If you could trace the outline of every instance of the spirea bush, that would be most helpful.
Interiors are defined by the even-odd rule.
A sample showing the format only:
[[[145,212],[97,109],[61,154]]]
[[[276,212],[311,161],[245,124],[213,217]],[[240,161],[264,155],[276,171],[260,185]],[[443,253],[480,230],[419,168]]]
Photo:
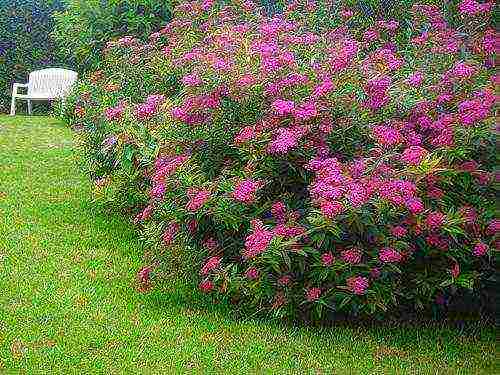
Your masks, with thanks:
[[[359,9],[338,5],[330,16],[334,22],[317,28],[318,3],[310,1],[289,3],[281,16],[267,17],[251,1],[235,1],[227,6],[208,0],[187,2],[176,7],[174,20],[142,44],[132,38],[123,38],[107,46],[107,67],[78,89],[67,116],[75,128],[81,154],[96,184],[96,196],[129,210],[149,246],[148,264],[137,273],[141,284],[148,287],[159,276],[184,274],[212,299],[232,301],[236,308],[281,317],[381,314],[403,305],[423,309],[471,293],[478,295],[488,282],[495,282],[495,268],[498,255],[500,222],[495,213],[496,155],[496,97],[495,53],[498,48],[498,33],[490,27],[493,2],[459,1],[455,10],[460,20],[459,29],[451,28],[439,6],[416,4],[411,9],[411,35],[404,36],[396,19],[380,19],[366,28]],[[407,44],[394,43],[407,37]]]

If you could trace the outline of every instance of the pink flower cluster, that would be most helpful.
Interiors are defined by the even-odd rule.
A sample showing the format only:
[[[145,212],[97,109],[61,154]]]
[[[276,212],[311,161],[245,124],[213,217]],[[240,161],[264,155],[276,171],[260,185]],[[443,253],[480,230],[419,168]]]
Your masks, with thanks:
[[[183,84],[187,86],[194,87],[202,84],[202,80],[201,79],[197,73],[194,73],[186,75],[181,80]]]
[[[300,127],[293,128],[281,128],[277,129],[277,133],[274,139],[270,142],[268,146],[267,151],[272,154],[285,154],[294,148],[297,147],[299,139],[304,135],[304,128]]]
[[[432,212],[427,215],[425,222],[426,224],[429,229],[434,230],[439,229],[443,224],[446,218],[446,215],[440,212]]]
[[[286,215],[287,211],[286,205],[281,201],[277,201],[272,204],[271,211],[272,216],[275,218],[278,223],[284,223],[286,219]]]
[[[474,245],[473,252],[474,256],[479,257],[486,255],[489,249],[488,245],[482,242],[478,242],[478,243]]]
[[[166,246],[172,245],[178,232],[180,228],[180,226],[177,222],[173,221],[171,221],[166,228],[162,236],[163,242]]]
[[[402,257],[401,253],[394,249],[386,247],[379,250],[379,258],[381,262],[386,263],[397,263],[401,261]]]
[[[393,146],[401,142],[401,136],[400,132],[392,127],[380,125],[373,127],[373,134],[379,144],[386,146]]]
[[[135,110],[135,115],[137,119],[141,120],[145,120],[151,118],[157,111],[160,105],[165,101],[165,97],[162,95],[151,95],[147,98],[145,103],[138,104]]]
[[[198,211],[211,197],[211,192],[206,189],[201,189],[191,188],[187,193],[189,200],[185,207],[189,211],[194,212]]]
[[[357,295],[361,295],[365,294],[367,289],[368,289],[369,283],[369,282],[368,278],[360,276],[354,276],[347,279],[347,287],[353,294]]]
[[[251,223],[253,231],[245,240],[245,248],[243,252],[243,258],[247,260],[253,258],[262,253],[266,250],[274,236],[273,232],[265,228],[263,224],[260,220],[253,220]]]
[[[474,123],[479,122],[487,118],[492,108],[498,100],[498,96],[489,90],[485,90],[477,93],[474,99],[466,100],[459,103],[459,117],[461,122],[465,125],[473,125]]]
[[[348,249],[341,251],[341,259],[347,263],[353,264],[357,264],[361,262],[362,256],[362,251],[356,248],[350,248],[352,249]]]
[[[404,150],[402,154],[402,158],[404,162],[410,165],[419,165],[424,158],[428,155],[428,151],[422,147],[418,146],[411,146]]]
[[[288,100],[277,99],[272,103],[272,107],[275,112],[278,116],[284,116],[293,114],[295,107],[295,103],[292,101]]]
[[[247,204],[252,204],[255,200],[255,195],[258,189],[260,189],[263,185],[262,181],[255,181],[250,179],[246,179],[238,183],[235,187],[235,189],[232,195],[234,199],[238,201]]]
[[[462,0],[458,6],[460,12],[469,16],[476,16],[482,13],[486,13],[490,12],[494,5],[494,1],[489,1],[484,3],[480,3],[476,0]]]
[[[315,287],[314,287],[306,290],[306,292],[305,296],[307,301],[309,302],[313,302],[319,299],[321,295],[322,291],[321,288]]]
[[[218,256],[213,256],[208,259],[202,267],[200,271],[200,274],[204,276],[208,275],[209,273],[219,267],[220,263],[221,265],[222,258]]]
[[[368,97],[365,103],[367,107],[375,111],[380,109],[388,103],[390,99],[388,95],[388,90],[391,84],[391,79],[387,76],[384,77],[371,79],[365,86],[365,92]]]
[[[331,252],[327,252],[322,254],[321,259],[322,264],[327,267],[332,265],[335,259],[332,253]]]
[[[121,119],[123,115],[124,109],[125,111],[125,106],[124,102],[120,102],[116,107],[111,107],[106,109],[105,112],[105,116],[108,121],[113,121]]]

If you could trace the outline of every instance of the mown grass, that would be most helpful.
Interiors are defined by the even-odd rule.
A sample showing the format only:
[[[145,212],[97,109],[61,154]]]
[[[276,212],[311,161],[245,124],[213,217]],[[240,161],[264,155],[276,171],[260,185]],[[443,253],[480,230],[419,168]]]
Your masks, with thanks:
[[[96,211],[90,200],[90,186],[73,163],[71,131],[58,121],[41,117],[0,117],[0,373],[162,373],[367,373],[480,373],[491,374],[497,371],[495,329],[476,324],[468,327],[467,334],[447,326],[375,326],[371,328],[297,328],[250,320],[240,321],[232,319],[229,313],[218,307],[194,308],[181,288],[174,285],[144,294],[135,291],[134,276],[141,263],[141,245],[131,225],[123,218]]]

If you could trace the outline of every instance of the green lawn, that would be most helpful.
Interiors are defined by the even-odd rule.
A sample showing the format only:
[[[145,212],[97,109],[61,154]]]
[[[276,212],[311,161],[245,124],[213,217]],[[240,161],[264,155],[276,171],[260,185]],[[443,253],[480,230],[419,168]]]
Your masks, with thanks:
[[[455,329],[437,326],[397,327],[301,329],[254,321],[237,321],[221,308],[194,308],[176,285],[143,295],[134,289],[134,276],[141,263],[141,244],[128,220],[98,212],[91,204],[89,184],[76,168],[72,156],[71,131],[58,121],[41,117],[0,117],[0,373],[170,373],[192,372],[199,373],[389,373],[496,373],[495,329],[476,326],[469,327],[467,336]]]

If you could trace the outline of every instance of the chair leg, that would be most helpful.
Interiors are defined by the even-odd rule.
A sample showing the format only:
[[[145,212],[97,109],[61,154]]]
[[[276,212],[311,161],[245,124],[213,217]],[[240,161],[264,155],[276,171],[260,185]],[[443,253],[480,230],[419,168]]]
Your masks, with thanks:
[[[32,101],[28,99],[27,102],[28,109],[28,113],[31,117],[32,113]]]
[[[13,116],[15,115],[16,109],[16,97],[14,96],[12,96],[11,106],[10,115]]]

